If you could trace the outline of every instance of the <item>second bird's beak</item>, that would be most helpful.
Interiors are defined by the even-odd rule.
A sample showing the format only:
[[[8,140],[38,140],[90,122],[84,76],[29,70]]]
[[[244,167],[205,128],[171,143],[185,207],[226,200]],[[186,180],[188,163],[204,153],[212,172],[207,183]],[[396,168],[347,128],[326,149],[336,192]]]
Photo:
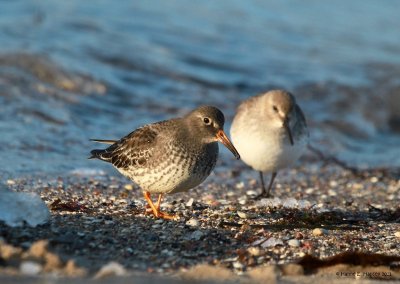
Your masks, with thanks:
[[[224,144],[233,154],[236,158],[236,159],[240,159],[240,156],[238,152],[229,139],[226,135],[224,131],[223,130],[219,130],[217,133],[216,138],[217,136],[217,140]]]
[[[289,139],[291,145],[292,145],[293,147],[294,143],[291,131],[289,124],[289,118],[286,118],[284,121],[283,125],[285,129],[287,132]]]

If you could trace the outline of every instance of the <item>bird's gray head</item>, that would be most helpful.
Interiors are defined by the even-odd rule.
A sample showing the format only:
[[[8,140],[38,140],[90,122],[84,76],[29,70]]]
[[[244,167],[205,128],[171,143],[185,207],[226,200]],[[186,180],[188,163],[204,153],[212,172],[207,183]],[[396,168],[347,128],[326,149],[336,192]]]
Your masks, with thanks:
[[[190,124],[190,129],[196,132],[195,136],[199,139],[206,143],[213,143],[218,141],[224,144],[235,156],[238,160],[241,157],[235,148],[226,135],[223,129],[224,127],[225,119],[223,114],[218,108],[211,106],[200,106],[185,116],[185,120]]]
[[[294,96],[290,93],[286,91],[282,90],[273,90],[265,93],[266,101],[266,106],[265,113],[269,120],[275,124],[278,128],[284,127],[286,130],[289,137],[290,143],[294,145],[291,130],[291,123],[293,120],[294,111],[296,103]]]

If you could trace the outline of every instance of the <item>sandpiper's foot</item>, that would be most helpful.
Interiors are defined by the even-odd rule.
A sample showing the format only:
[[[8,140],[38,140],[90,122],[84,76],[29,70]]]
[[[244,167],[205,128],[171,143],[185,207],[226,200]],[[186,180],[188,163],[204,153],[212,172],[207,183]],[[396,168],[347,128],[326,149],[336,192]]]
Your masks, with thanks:
[[[255,196],[253,199],[270,198],[274,197],[270,194],[273,183],[275,178],[276,178],[277,172],[273,172],[271,178],[268,188],[266,188],[264,183],[263,172],[261,171],[258,173],[260,174],[261,188],[262,190],[260,194]]]
[[[156,218],[160,218],[168,220],[172,220],[176,218],[176,215],[170,215],[166,213],[160,211],[160,207],[162,198],[162,194],[160,194],[156,205],[152,202],[151,197],[149,192],[143,192],[145,198],[148,203],[148,207],[147,205],[146,208],[145,214],[153,214]]]
[[[170,215],[166,213],[159,211],[154,212],[150,206],[146,206],[146,209],[145,214],[147,215],[151,214],[158,218],[162,218],[164,219],[171,220],[177,218],[177,216],[175,215]]]
[[[176,215],[172,215],[158,211],[157,214],[158,216],[155,215],[156,217],[168,220],[173,220],[177,218],[177,216]]]

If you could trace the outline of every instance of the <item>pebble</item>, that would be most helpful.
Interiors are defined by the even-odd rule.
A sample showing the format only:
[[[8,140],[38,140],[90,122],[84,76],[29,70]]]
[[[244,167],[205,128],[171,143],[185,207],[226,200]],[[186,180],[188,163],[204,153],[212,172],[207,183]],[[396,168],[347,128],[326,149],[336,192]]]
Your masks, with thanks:
[[[29,253],[32,257],[39,258],[43,257],[47,251],[48,240],[39,240],[32,244],[29,250]]]
[[[375,177],[371,177],[370,180],[372,183],[377,183],[378,182],[378,178],[374,176]]]
[[[186,225],[194,227],[198,227],[199,225],[199,221],[197,219],[193,218],[189,219],[186,223]]]
[[[244,267],[245,266],[241,263],[237,261],[233,263],[233,267],[236,269],[243,269]]]
[[[102,267],[96,274],[94,277],[94,279],[99,279],[108,277],[113,276],[121,276],[126,275],[126,271],[124,267],[120,264],[116,262],[110,262]]]
[[[256,196],[258,193],[254,190],[249,190],[245,192],[247,193],[246,194],[250,196]]]
[[[336,196],[337,194],[338,193],[334,190],[330,189],[328,191],[329,196]]]
[[[383,245],[384,249],[391,249],[392,248],[392,244],[390,243],[386,243]]]
[[[20,270],[21,274],[31,276],[36,275],[40,273],[42,269],[42,267],[39,263],[31,261],[25,261],[20,264]]]
[[[259,256],[261,252],[261,250],[257,247],[250,247],[246,250],[253,256]]]
[[[20,256],[22,252],[22,249],[8,244],[2,243],[0,243],[0,259],[8,260],[9,258]]]
[[[161,254],[165,255],[170,257],[174,255],[174,252],[170,250],[166,249],[165,249],[161,251]]]
[[[204,233],[202,231],[196,230],[198,231],[194,231],[190,236],[190,239],[198,241],[199,240],[203,237]]]
[[[131,184],[126,184],[124,187],[124,189],[129,191],[132,190],[133,190],[133,185]]]
[[[288,241],[288,245],[292,247],[299,247],[300,245],[300,241],[296,239],[292,239]]]
[[[328,231],[326,229],[316,228],[312,231],[312,234],[315,236],[320,236],[328,234]]]
[[[393,234],[398,238],[400,238],[400,231],[398,231]]]
[[[243,219],[252,219],[256,218],[256,215],[254,214],[244,212],[240,211],[237,211],[238,216]]]
[[[262,238],[260,239],[259,239],[253,242],[252,245],[255,246],[259,245],[267,240],[265,239],[267,238]]]
[[[224,205],[229,205],[231,202],[225,199],[220,199],[218,200],[219,204]]]
[[[59,256],[53,253],[47,252],[44,257],[46,261],[46,263],[44,269],[45,272],[54,271],[54,270],[62,267],[62,262]]]
[[[239,189],[243,189],[245,185],[244,184],[243,182],[240,182],[236,184],[236,188]]]
[[[254,179],[250,179],[252,180],[249,180],[249,184],[250,186],[254,186],[257,185],[258,181],[259,180]]]
[[[330,187],[337,187],[338,185],[337,181],[333,180],[332,179],[329,183]]]
[[[192,206],[194,202],[194,198],[190,198],[188,202],[186,203],[186,207],[192,207]]]
[[[86,275],[87,273],[85,269],[78,267],[72,259],[71,259],[69,260],[68,260],[63,270],[65,275],[71,277],[82,277]]]
[[[307,188],[305,191],[306,194],[310,194],[314,192],[314,188]]]
[[[269,238],[268,240],[261,244],[261,245],[263,248],[270,247],[274,247],[278,245],[283,245],[283,241],[281,239],[277,239],[273,237]]]

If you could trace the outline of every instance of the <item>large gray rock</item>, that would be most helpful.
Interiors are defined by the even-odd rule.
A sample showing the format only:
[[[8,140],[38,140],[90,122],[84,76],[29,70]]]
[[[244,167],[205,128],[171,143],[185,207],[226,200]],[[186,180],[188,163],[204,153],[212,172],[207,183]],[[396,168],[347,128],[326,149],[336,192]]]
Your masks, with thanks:
[[[50,213],[48,208],[46,205],[38,195],[34,193],[18,192],[11,191],[4,186],[5,185],[0,185],[0,220],[5,222],[8,225],[14,227],[18,226],[22,226],[25,222],[29,225],[34,227],[40,224],[44,224],[48,221],[50,217]]]

